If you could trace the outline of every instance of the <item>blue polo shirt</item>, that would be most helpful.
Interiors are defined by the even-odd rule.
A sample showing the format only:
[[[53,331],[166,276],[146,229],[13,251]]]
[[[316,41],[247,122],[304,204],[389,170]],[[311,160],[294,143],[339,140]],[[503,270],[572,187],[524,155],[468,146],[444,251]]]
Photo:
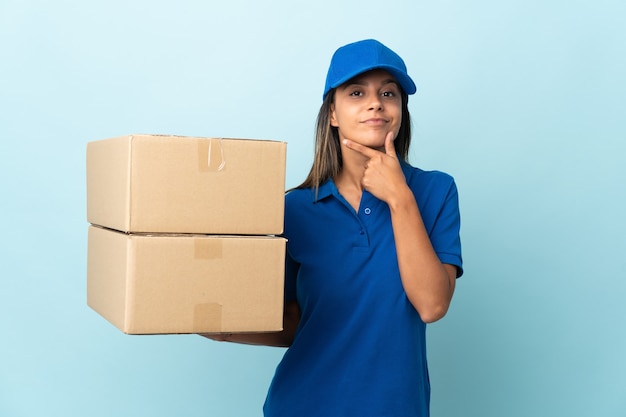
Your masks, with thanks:
[[[407,298],[400,278],[388,205],[364,190],[358,214],[339,193],[332,180],[319,187],[317,197],[314,189],[296,189],[286,195],[285,216],[285,235],[287,239],[286,300],[297,300],[301,310],[301,318],[293,343],[278,366],[266,399],[264,411],[266,417],[425,417],[429,415],[430,389],[426,359],[425,324]],[[457,190],[453,178],[439,171],[424,171],[403,163],[402,168],[408,183],[414,194],[433,246],[441,261],[458,266],[458,277],[462,274],[461,248],[459,234],[460,223]]]

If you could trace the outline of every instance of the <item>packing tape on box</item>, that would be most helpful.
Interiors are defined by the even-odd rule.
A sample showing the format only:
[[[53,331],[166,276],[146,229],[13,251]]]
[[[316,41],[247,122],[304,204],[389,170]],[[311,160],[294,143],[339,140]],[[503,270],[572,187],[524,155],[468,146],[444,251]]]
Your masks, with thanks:
[[[211,332],[215,332],[217,333],[222,332],[222,305],[218,303],[204,303],[195,305],[194,309],[193,326],[198,331]]]
[[[198,158],[199,170],[202,172],[217,172],[222,171],[226,164],[223,145],[222,138],[211,138],[207,139],[197,139],[198,153]],[[213,143],[217,141],[219,149],[214,149]]]
[[[203,259],[207,260],[216,259],[221,259],[223,255],[223,250],[222,239],[216,238],[195,238],[194,241],[194,259]]]
[[[218,332],[222,332],[222,305],[213,301],[212,303],[206,303],[196,304],[194,308],[193,325],[194,329],[202,329],[202,331]],[[223,241],[219,238],[202,237],[194,239],[194,258],[198,260],[214,260],[221,259],[223,255]]]

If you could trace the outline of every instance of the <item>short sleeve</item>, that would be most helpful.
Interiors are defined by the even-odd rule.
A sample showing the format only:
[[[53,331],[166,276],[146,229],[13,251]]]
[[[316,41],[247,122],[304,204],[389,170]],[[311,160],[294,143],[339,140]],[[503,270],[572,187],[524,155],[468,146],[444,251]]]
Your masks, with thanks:
[[[439,212],[435,218],[430,234],[431,243],[441,262],[457,266],[457,278],[463,274],[460,234],[460,216],[458,190],[454,181],[450,176],[450,181]]]

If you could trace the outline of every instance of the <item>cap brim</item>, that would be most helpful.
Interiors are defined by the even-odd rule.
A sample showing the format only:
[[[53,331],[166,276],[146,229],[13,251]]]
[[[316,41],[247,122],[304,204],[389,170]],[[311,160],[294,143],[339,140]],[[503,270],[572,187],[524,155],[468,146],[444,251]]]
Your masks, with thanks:
[[[412,95],[417,91],[416,86],[412,79],[406,74],[398,70],[394,67],[382,65],[378,65],[369,67],[362,68],[352,73],[346,74],[335,82],[324,94],[324,98],[330,90],[338,87],[359,75],[373,70],[380,69],[387,71],[397,80],[399,85],[407,95]]]

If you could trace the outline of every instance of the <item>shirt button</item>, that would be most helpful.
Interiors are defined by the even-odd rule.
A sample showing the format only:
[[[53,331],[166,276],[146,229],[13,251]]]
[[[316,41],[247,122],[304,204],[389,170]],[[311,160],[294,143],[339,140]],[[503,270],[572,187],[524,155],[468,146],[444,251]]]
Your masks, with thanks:
[[[367,215],[369,215],[371,213],[371,209],[368,207],[364,209],[364,213]]]
[[[364,235],[364,231],[362,228],[359,233],[360,235]]]

